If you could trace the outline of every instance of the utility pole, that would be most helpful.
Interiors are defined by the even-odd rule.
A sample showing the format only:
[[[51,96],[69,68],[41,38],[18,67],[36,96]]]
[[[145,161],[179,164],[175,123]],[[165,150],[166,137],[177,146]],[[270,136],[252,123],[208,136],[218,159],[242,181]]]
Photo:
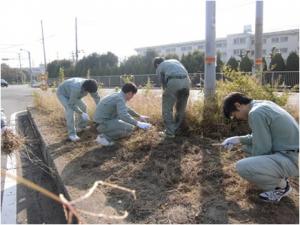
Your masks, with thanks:
[[[29,66],[30,78],[30,82],[32,86],[33,78],[32,80],[33,77],[31,63],[31,55],[30,51],[29,51],[25,49],[20,49],[20,51],[26,51],[28,54]]]
[[[20,72],[21,76],[21,82],[24,83],[24,77],[22,71],[21,59],[21,55],[22,54],[18,53],[19,65]]]
[[[262,53],[263,33],[263,2],[262,0],[260,1],[256,1],[256,12],[255,31],[255,68],[256,76],[260,78],[258,79],[262,82],[262,64],[263,62],[262,57]]]
[[[75,17],[75,66],[77,64],[78,60],[78,47],[77,32],[77,17]]]
[[[216,40],[215,14],[216,2],[207,0],[206,3],[206,29],[205,50],[205,67],[204,88],[204,93],[205,99],[209,98],[214,97],[215,93],[216,75],[216,49],[215,38]]]
[[[21,62],[21,56],[19,52],[18,55],[19,61],[19,65],[20,71],[22,67]]]
[[[44,59],[44,71],[46,72],[47,63],[46,62],[46,56],[45,45],[44,36],[43,27],[43,23],[41,19],[41,24],[42,38],[43,49]]]

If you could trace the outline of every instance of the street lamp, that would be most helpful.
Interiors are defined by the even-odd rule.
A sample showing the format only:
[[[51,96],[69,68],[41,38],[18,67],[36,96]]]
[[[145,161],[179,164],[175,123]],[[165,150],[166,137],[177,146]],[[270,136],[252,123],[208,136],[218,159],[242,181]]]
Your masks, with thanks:
[[[30,77],[30,82],[32,85],[32,74],[31,59],[31,55],[30,51],[29,51],[25,49],[22,49],[21,47],[20,51],[26,51],[28,54],[29,63]]]

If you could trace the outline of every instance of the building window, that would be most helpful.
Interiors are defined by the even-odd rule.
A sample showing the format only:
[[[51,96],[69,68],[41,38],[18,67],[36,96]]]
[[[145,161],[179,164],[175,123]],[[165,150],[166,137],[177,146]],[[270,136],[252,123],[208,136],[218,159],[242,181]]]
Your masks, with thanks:
[[[176,49],[177,48],[167,48],[166,51],[166,53],[175,53]]]
[[[283,53],[287,53],[288,52],[288,48],[280,48],[280,52]]]
[[[234,55],[241,55],[242,51],[244,50],[240,49],[234,49]]]
[[[267,50],[263,49],[263,55],[266,55],[266,51]]]
[[[279,38],[278,37],[274,37],[273,39],[272,37],[272,43],[278,43],[279,42]]]
[[[180,50],[184,51],[188,51],[192,50],[192,46],[185,46],[180,48],[182,49]]]
[[[244,38],[235,38],[234,40],[234,44],[245,44],[246,43],[246,39]]]
[[[280,42],[287,42],[288,41],[288,37],[286,36],[282,37],[280,37]]]
[[[265,39],[263,39],[263,43],[266,44],[267,40]]]
[[[198,45],[197,48],[199,49],[203,49],[205,47],[202,45]]]

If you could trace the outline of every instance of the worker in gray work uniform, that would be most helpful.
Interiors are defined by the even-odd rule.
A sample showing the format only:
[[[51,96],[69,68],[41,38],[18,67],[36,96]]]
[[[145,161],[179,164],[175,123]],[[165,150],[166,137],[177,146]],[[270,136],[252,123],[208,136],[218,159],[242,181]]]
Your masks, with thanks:
[[[285,110],[273,102],[264,100],[254,100],[238,92],[235,92],[228,95],[224,100],[223,111],[226,118],[235,118],[238,120],[247,120],[252,132],[251,134],[244,136],[236,136],[228,138],[222,143],[224,147],[230,149],[237,144],[244,144],[244,150],[253,156],[238,161],[236,165],[237,171],[241,177],[255,184],[260,188],[265,191],[258,196],[263,200],[269,202],[279,202],[281,198],[289,194],[292,189],[288,181],[288,177],[299,177],[298,167],[299,145],[299,126],[295,119]]]
[[[140,115],[132,109],[125,104],[132,99],[137,92],[137,88],[135,84],[131,83],[126,83],[122,88],[122,90],[118,93],[114,93],[103,98],[99,103],[96,108],[94,116],[94,120],[97,124],[97,130],[100,134],[98,135],[96,140],[98,144],[105,146],[110,146],[114,144],[114,140],[129,136],[132,132],[136,126],[142,129],[146,130],[150,128],[151,124],[146,122],[148,118],[147,116]],[[137,117],[140,121],[136,120]]]
[[[100,101],[100,97],[97,91],[98,87],[97,81],[92,79],[76,78],[71,78],[66,80],[58,86],[57,91],[57,96],[59,100],[63,106],[65,110],[65,115],[67,123],[68,134],[71,141],[77,141],[81,139],[77,136],[77,132],[85,128],[86,128],[89,118],[87,111],[87,107],[85,103],[81,99],[89,93],[93,98],[96,104]],[[80,115],[79,118],[77,130],[76,130],[75,126],[74,119],[75,112]]]
[[[190,87],[190,81],[187,70],[185,68],[178,60],[174,59],[165,60],[164,58],[160,57],[156,57],[154,60],[154,66],[156,70],[156,74],[160,77],[163,90],[162,99],[162,115],[165,127],[165,131],[159,133],[168,138],[174,138],[176,131],[178,131],[184,120],[187,103],[189,95]],[[175,105],[175,119],[173,116],[173,109]]]

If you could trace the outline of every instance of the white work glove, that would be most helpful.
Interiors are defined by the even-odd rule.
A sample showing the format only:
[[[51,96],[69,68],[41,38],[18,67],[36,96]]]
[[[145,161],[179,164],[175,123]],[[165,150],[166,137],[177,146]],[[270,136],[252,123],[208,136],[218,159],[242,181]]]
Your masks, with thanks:
[[[142,115],[141,114],[140,119],[141,121],[146,122],[148,122],[146,121],[150,118],[148,116]]]
[[[85,121],[91,120],[90,119],[88,114],[83,112],[81,115],[82,119]]]
[[[222,142],[222,146],[228,150],[231,150],[232,149],[234,145],[236,145],[240,143],[240,137],[238,136],[233,136],[235,137],[230,137],[226,139]]]
[[[138,127],[145,130],[149,129],[151,126],[151,124],[149,123],[142,122],[138,121],[137,124]]]

